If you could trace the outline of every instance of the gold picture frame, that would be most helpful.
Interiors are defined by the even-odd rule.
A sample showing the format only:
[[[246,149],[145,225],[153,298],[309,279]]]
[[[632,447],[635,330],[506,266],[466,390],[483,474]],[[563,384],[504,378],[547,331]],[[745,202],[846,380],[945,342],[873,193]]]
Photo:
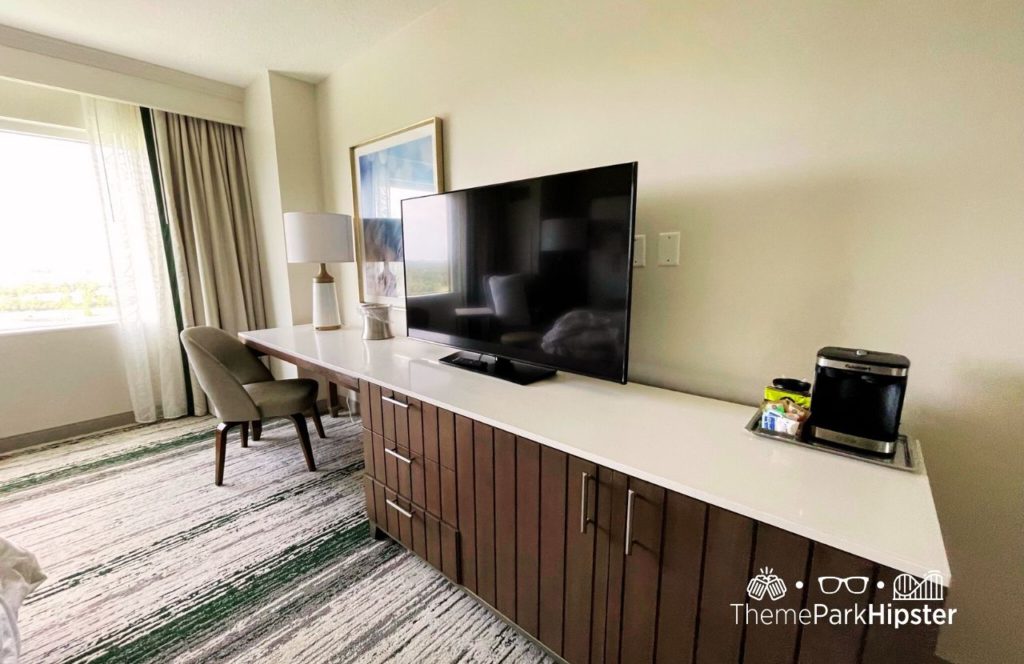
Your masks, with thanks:
[[[349,147],[353,199],[353,214],[360,302],[389,304],[402,310],[405,306],[404,249],[401,244],[401,226],[400,209],[396,218],[393,207],[403,198],[444,192],[443,134],[441,118],[433,117]],[[428,155],[432,158],[431,188],[420,158]],[[361,200],[361,192],[373,191],[373,201]],[[403,160],[414,166],[403,168],[400,164]],[[392,187],[391,182],[398,182],[403,187]],[[429,148],[423,141],[430,138]]]

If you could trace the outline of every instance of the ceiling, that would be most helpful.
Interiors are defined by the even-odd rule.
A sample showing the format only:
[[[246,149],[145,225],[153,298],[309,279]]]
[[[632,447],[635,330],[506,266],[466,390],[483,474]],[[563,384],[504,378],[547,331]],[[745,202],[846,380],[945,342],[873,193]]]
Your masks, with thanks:
[[[370,44],[403,27],[439,4],[443,0],[4,0],[0,5],[0,24],[121,55],[238,86],[247,86],[263,71],[274,69],[315,83]]]

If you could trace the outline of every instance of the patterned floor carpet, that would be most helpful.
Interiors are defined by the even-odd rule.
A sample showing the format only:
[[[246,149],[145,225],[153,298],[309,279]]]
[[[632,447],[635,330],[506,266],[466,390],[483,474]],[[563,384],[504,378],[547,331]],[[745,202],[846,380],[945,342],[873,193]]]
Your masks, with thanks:
[[[542,652],[427,565],[391,541],[375,542],[368,536],[360,480],[362,466],[358,424],[327,418],[328,440],[313,440],[319,472],[307,473],[290,422],[268,422],[262,440],[243,450],[234,435],[228,449],[224,487],[213,486],[212,420],[196,418],[126,429],[0,455],[0,534],[36,553],[49,578],[21,608],[24,663],[70,662],[545,662]]]

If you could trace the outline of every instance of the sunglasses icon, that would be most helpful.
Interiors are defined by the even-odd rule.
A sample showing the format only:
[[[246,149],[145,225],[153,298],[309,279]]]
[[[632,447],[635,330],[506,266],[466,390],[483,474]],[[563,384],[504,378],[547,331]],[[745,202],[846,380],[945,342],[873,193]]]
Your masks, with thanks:
[[[819,588],[823,594],[830,595],[838,593],[841,588],[845,587],[847,591],[853,594],[863,594],[867,590],[869,581],[868,577],[864,576],[838,577],[831,576],[823,576],[818,578]]]

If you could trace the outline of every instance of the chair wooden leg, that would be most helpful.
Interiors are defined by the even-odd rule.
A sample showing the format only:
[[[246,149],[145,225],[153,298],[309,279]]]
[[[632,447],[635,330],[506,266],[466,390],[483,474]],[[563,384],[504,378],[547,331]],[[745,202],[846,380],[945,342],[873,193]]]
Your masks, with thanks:
[[[312,409],[312,418],[319,438],[323,439],[327,438],[325,432],[317,405],[314,402]]]
[[[255,420],[251,422],[252,428],[252,441],[258,441],[261,439],[262,431],[262,420]]]
[[[306,464],[309,471],[315,471],[316,469],[308,429],[306,424],[305,415],[301,413],[297,413],[290,416],[293,421],[298,435],[301,448],[306,461]]]
[[[340,409],[338,394],[338,385],[332,382],[328,382],[329,412],[332,418],[338,417]]]
[[[215,485],[220,486],[223,484],[223,480],[227,439],[230,429],[234,427],[236,423],[224,422],[217,425],[215,443]]]
[[[243,422],[240,426],[241,447],[246,448],[248,447],[249,427],[249,422]]]

